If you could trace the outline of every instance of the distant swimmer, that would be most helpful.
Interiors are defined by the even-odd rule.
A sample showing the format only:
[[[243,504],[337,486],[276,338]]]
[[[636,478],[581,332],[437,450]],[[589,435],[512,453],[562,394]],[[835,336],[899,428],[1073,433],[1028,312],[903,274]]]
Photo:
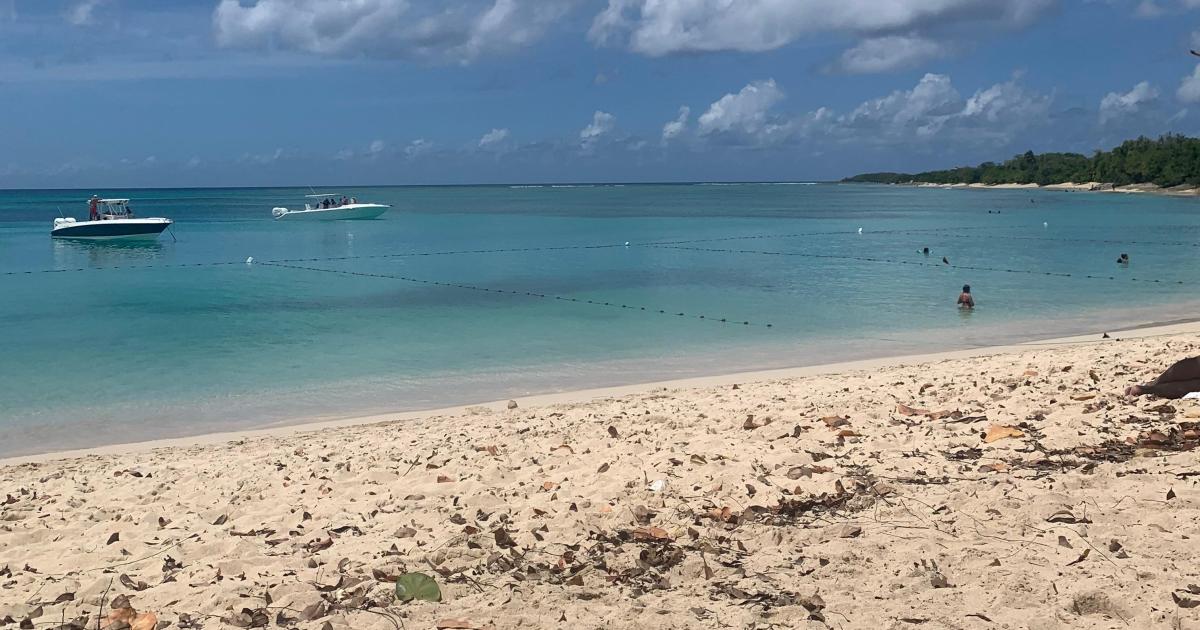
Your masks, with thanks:
[[[1118,264],[1128,265],[1130,262],[1130,256],[1126,253],[1121,253],[1117,260]]]
[[[947,265],[949,265],[950,264],[947,258],[948,257],[943,257],[942,260],[943,263]]]
[[[924,247],[922,251],[923,255],[928,256],[930,255],[930,248],[928,247]]]
[[[967,309],[973,309],[975,305],[971,291],[970,285],[964,285],[956,303],[960,308]]]

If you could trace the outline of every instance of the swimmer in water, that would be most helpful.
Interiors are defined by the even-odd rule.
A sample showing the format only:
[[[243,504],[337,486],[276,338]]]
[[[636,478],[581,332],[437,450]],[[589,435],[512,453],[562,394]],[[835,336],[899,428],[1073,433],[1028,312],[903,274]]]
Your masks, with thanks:
[[[971,291],[970,285],[964,285],[957,301],[958,308],[967,309],[973,309],[975,305]]]

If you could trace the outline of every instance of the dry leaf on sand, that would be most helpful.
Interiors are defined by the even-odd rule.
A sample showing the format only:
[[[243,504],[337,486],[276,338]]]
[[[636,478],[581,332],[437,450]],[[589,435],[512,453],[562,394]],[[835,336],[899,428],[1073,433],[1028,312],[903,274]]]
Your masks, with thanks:
[[[659,527],[650,527],[646,528],[638,528],[632,531],[633,540],[644,541],[667,541],[671,540],[670,534],[665,530]]]
[[[929,410],[925,409],[910,407],[903,404],[897,404],[897,412],[908,416],[925,415],[929,413]]]
[[[1021,437],[1025,434],[1016,427],[1004,425],[996,425],[994,424],[989,426],[985,433],[984,440],[985,443],[990,443],[1007,438],[1017,438]]]

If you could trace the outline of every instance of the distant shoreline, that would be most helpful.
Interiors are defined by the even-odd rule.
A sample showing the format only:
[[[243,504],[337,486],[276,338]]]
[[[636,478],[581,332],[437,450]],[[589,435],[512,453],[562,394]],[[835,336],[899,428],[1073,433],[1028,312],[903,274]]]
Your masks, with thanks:
[[[1184,185],[1165,188],[1151,183],[1142,183],[1117,186],[1111,183],[1091,182],[1079,183],[1071,182],[1043,185],[1033,183],[1025,184],[1011,183],[993,184],[971,183],[941,183],[911,181],[907,182],[881,183],[879,185],[925,188],[986,190],[1020,190],[1024,189],[1069,192],[1100,192],[1130,194],[1150,194],[1181,197],[1200,197],[1200,187]],[[867,182],[847,182],[851,183],[869,183]]]

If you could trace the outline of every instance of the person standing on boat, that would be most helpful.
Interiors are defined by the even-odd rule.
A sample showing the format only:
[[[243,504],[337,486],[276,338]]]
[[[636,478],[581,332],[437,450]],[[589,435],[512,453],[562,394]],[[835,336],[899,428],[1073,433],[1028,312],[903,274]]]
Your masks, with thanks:
[[[95,221],[99,219],[98,207],[99,197],[93,194],[89,202],[89,221]]]

